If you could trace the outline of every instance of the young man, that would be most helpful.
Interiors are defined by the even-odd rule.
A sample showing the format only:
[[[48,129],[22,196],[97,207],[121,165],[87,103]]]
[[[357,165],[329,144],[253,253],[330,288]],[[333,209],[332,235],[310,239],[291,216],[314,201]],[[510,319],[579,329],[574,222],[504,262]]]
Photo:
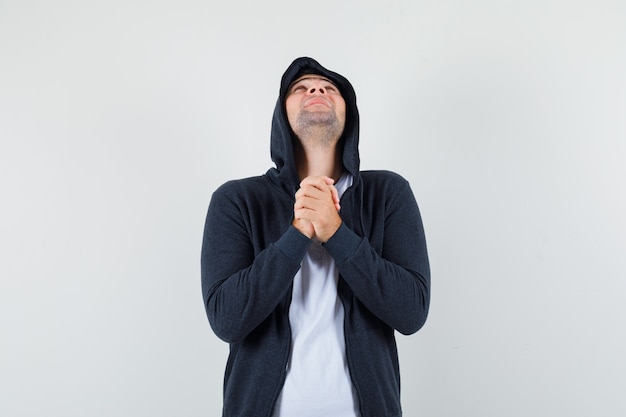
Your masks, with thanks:
[[[214,193],[208,210],[202,250],[202,290],[208,318],[216,335],[231,344],[224,382],[223,417],[396,417],[401,415],[399,368],[394,331],[410,335],[421,328],[427,317],[430,295],[430,275],[424,233],[418,208],[407,181],[390,171],[359,171],[359,119],[354,90],[346,78],[327,69],[311,58],[297,58],[284,73],[272,122],[271,155],[276,166],[262,176],[227,182]]]

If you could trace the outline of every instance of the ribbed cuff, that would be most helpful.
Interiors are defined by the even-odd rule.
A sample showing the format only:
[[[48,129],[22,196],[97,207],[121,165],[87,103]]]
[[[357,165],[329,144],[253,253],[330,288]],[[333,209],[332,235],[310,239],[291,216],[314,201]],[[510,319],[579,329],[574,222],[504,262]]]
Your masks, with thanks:
[[[342,223],[340,227],[330,239],[325,243],[323,245],[334,259],[337,264],[341,264],[356,251],[361,242],[362,238],[355,233],[343,223]]]
[[[295,227],[291,226],[288,229],[279,240],[275,242],[275,245],[278,249],[295,263],[300,263],[304,257],[309,246],[313,241],[300,232]]]

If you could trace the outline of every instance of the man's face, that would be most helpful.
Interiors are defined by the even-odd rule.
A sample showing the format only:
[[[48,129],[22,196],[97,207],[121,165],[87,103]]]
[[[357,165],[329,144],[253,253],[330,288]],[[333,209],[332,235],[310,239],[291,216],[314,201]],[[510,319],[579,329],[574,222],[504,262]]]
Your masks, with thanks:
[[[300,77],[289,87],[285,104],[288,120],[293,131],[300,137],[304,129],[326,127],[337,133],[337,140],[343,131],[345,124],[346,104],[338,88],[328,79],[322,76],[313,74],[307,74]]]

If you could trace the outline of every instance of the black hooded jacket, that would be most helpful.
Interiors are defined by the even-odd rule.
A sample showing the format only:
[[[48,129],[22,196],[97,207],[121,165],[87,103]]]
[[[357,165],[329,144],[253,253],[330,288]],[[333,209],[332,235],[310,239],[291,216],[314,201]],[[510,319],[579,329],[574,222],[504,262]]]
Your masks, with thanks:
[[[292,226],[294,197],[300,183],[293,154],[293,134],[288,123],[284,104],[288,86],[303,73],[315,73],[329,78],[339,89],[346,103],[346,125],[338,146],[343,146],[343,165],[353,178],[353,183],[340,198],[342,225],[324,245],[333,258],[339,273],[338,292],[345,310],[344,331],[348,364],[362,417],[401,417],[399,368],[394,331],[409,335],[420,329],[427,318],[430,295],[430,274],[424,234],[420,214],[408,182],[398,175],[388,171],[359,171],[359,119],[354,90],[346,78],[323,67],[312,58],[297,58],[282,76],[279,95],[273,117],[271,137],[271,156],[276,166],[261,176],[227,182],[213,193],[206,220],[201,261],[203,298],[210,323],[216,335],[231,345],[224,380],[223,417],[270,417],[284,382],[290,351],[291,337],[288,317],[293,279],[311,241]]]

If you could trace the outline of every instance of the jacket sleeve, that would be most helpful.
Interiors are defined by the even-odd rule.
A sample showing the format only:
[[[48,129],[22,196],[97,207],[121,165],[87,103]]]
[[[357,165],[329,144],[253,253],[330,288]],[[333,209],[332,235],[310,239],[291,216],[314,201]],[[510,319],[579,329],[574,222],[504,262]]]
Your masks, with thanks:
[[[325,247],[334,258],[341,277],[348,284],[355,296],[378,318],[401,333],[410,334],[420,329],[426,321],[430,299],[430,272],[423,226],[418,207],[408,182],[405,182],[398,192],[393,195],[387,205],[384,218],[384,234],[381,255],[373,249],[367,238],[359,236],[344,223],[333,236],[325,243]]]
[[[208,211],[204,232],[201,257],[201,272],[203,299],[209,321],[213,330],[218,337],[227,342],[234,343],[240,341],[258,326],[276,307],[283,300],[291,286],[293,278],[299,269],[301,261],[310,243],[309,239],[290,225],[279,239],[262,250],[255,250],[250,223],[246,221],[244,208],[234,202],[218,189],[213,195]]]

